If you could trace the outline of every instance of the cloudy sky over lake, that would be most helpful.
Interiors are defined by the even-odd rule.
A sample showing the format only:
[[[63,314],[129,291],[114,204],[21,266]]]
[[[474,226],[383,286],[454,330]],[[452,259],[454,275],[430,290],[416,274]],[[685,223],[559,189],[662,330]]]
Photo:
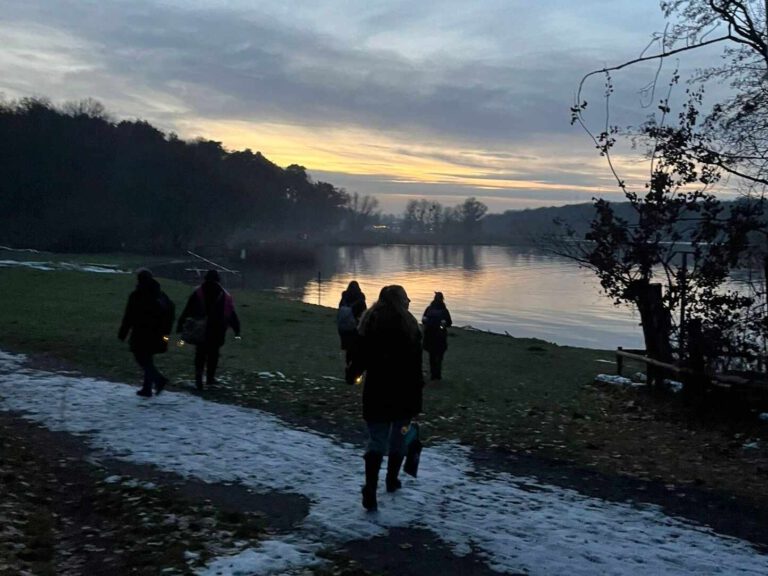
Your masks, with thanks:
[[[37,95],[59,102],[91,97],[102,102],[115,118],[141,118],[185,138],[204,137],[222,142],[229,149],[256,149],[281,166],[303,164],[314,178],[379,198],[384,211],[400,212],[410,197],[430,197],[450,206],[475,195],[494,211],[588,201],[595,195],[614,195],[617,187],[584,131],[570,125],[570,110],[580,78],[588,71],[638,56],[664,22],[656,0],[419,0],[284,0],[280,2],[197,0],[74,1],[70,0],[0,0],[0,91],[7,99]],[[647,65],[617,76],[612,120],[624,125],[638,122],[650,110],[642,108],[640,90],[653,76],[654,65]],[[601,78],[589,85],[596,127],[600,121]],[[626,177],[641,176],[645,166],[622,161]]]

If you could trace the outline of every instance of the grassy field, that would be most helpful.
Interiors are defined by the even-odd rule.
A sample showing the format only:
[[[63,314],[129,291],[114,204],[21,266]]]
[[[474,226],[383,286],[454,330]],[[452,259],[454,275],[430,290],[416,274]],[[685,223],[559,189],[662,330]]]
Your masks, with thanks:
[[[455,329],[451,333],[444,369],[444,380],[425,389],[425,414],[419,419],[429,440],[455,439],[480,448],[529,453],[566,460],[612,473],[681,484],[694,484],[763,499],[767,467],[764,423],[706,418],[686,408],[679,399],[594,383],[595,374],[613,371],[611,352],[566,347],[540,341]],[[243,327],[242,341],[229,340],[222,351],[220,386],[201,393],[211,400],[261,408],[320,430],[350,435],[360,432],[360,388],[342,382],[343,364],[332,309],[282,299],[273,293],[232,290]],[[127,296],[135,284],[134,276],[63,271],[48,272],[17,268],[0,268],[0,348],[32,354],[33,361],[61,363],[90,374],[138,384],[139,374],[125,343],[118,341],[116,335]],[[170,389],[183,389],[196,394],[191,386],[193,349],[173,347],[157,363],[171,379]],[[162,279],[163,288],[181,309],[192,287]],[[69,261],[140,265],[136,257],[109,260],[109,256],[70,256]],[[742,445],[757,440],[759,449],[743,450]]]

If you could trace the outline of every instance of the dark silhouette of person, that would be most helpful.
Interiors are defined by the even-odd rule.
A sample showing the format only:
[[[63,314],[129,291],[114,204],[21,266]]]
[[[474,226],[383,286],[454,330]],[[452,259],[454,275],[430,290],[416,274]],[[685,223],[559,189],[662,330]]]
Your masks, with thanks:
[[[227,328],[231,327],[238,339],[240,335],[240,322],[234,307],[233,297],[221,286],[221,279],[217,270],[209,270],[204,277],[204,281],[189,297],[177,324],[177,332],[181,334],[186,318],[207,318],[204,341],[196,346],[194,363],[195,367],[195,385],[198,390],[203,390],[203,371],[206,375],[206,385],[210,386],[216,383],[215,376],[219,361],[220,349],[225,341],[225,335]]]
[[[377,487],[379,473],[384,455],[388,454],[385,486],[388,493],[402,488],[398,476],[405,454],[405,435],[409,428],[411,419],[421,411],[423,382],[422,367],[421,334],[416,320],[408,311],[409,299],[402,286],[391,285],[382,288],[377,301],[361,318],[357,351],[353,358],[353,373],[358,374],[365,372],[363,395],[363,417],[367,424],[369,435],[367,450],[364,456],[365,466],[365,484],[362,489],[362,505],[369,511],[377,510]]]
[[[434,298],[425,311],[422,318],[422,324],[424,328],[423,344],[424,350],[428,352],[431,380],[442,380],[442,365],[444,356],[447,349],[447,328],[452,325],[452,319],[444,301],[444,296],[442,292],[435,292]]]
[[[175,314],[175,305],[161,289],[159,284],[148,269],[140,269],[137,274],[137,286],[129,296],[118,335],[119,340],[124,341],[130,332],[130,347],[136,361],[143,370],[143,384],[137,395],[151,398],[153,386],[156,394],[160,394],[168,382],[167,378],[160,373],[154,364],[154,355],[166,352]]]
[[[353,355],[354,355],[358,337],[357,327],[363,312],[367,309],[366,296],[361,290],[358,282],[353,280],[349,282],[347,289],[342,292],[337,315],[337,328],[340,338],[341,349],[345,351],[345,378],[350,384],[350,369]]]

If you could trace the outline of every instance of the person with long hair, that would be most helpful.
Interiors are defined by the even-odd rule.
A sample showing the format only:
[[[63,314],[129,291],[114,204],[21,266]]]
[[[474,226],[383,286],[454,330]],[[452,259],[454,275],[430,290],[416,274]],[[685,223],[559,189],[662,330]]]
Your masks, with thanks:
[[[392,285],[383,287],[377,301],[365,312],[360,321],[357,351],[353,359],[353,369],[356,374],[365,374],[363,393],[363,416],[369,432],[369,439],[365,456],[365,484],[362,489],[362,505],[369,511],[377,511],[377,488],[380,469],[385,455],[387,455],[386,490],[392,493],[401,488],[399,472],[405,456],[405,435],[409,428],[411,419],[421,411],[423,386],[421,336],[417,321],[408,310],[410,300],[402,286]]]

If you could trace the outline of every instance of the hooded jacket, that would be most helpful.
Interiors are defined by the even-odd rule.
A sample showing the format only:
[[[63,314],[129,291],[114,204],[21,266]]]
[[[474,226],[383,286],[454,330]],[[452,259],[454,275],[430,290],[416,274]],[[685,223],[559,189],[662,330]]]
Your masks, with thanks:
[[[125,339],[130,331],[130,346],[132,351],[139,353],[161,353],[167,351],[167,341],[163,337],[171,334],[175,313],[175,308],[173,303],[161,289],[159,284],[154,278],[148,277],[140,278],[135,290],[130,294],[118,335],[121,340]]]

